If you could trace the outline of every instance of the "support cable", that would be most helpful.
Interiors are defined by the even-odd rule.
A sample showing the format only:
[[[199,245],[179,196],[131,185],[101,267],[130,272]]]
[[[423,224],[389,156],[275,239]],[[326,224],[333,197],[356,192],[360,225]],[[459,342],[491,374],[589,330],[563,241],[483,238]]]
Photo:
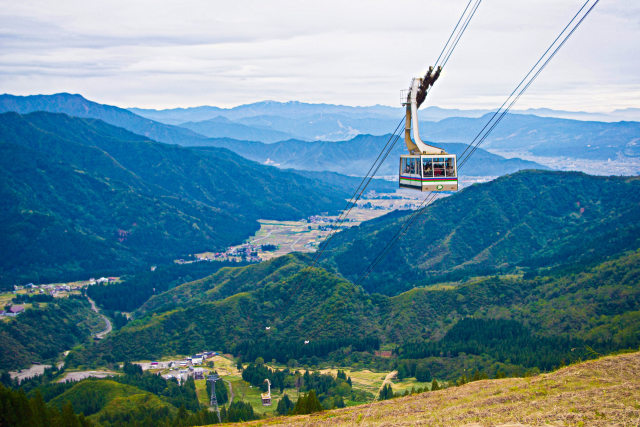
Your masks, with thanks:
[[[474,0],[470,0],[467,4],[445,44],[437,59],[434,67],[437,67],[441,58],[445,58],[441,68],[445,68],[444,67],[454,51],[478,8],[482,0],[475,0],[475,2],[471,8],[470,7]],[[325,239],[322,245],[316,253],[312,267],[316,265],[317,262],[323,253],[329,241],[337,233],[332,229],[329,237]],[[347,212],[340,224],[341,225],[344,221],[354,205],[352,205]],[[376,169],[376,172],[384,161],[384,159]],[[391,148],[392,148],[398,138],[397,136]],[[375,171],[369,180],[375,175]],[[469,15],[466,13],[470,10]],[[358,196],[359,199],[362,192]]]
[[[463,154],[471,147],[473,147],[467,156],[463,158],[458,168],[458,172],[462,168],[471,155],[476,151],[479,146],[502,119],[508,111],[528,88],[551,60],[586,18],[600,0],[595,1],[564,38],[559,45],[554,48],[553,47],[588,4],[592,0],[587,0],[576,14],[560,33],[549,47],[499,109],[469,145]],[[385,247],[374,259],[370,265],[363,272],[355,283],[359,284],[366,280],[373,270],[386,255],[395,244],[398,239],[402,237],[435,197],[431,197],[433,192],[431,192],[425,198],[418,209],[412,213],[395,235],[390,239]],[[551,54],[524,85],[516,97],[512,100],[504,111],[500,112],[517,91],[545,57],[552,48],[554,50]],[[483,132],[493,120],[493,123],[483,135]],[[494,122],[493,118],[500,115]],[[479,141],[473,146],[476,140]]]
[[[448,62],[453,52],[457,46],[462,36],[466,30],[471,20],[475,14],[482,0],[477,0],[473,7],[472,7],[471,11],[469,15],[466,19],[454,42],[446,55],[441,66],[443,69]]]
[[[517,95],[501,113],[486,133],[478,141],[473,148],[465,158],[461,159],[460,167],[462,167],[470,157],[486,139],[491,132],[505,116],[511,108],[536,79],[557,53],[564,45],[582,23],[600,0],[596,0],[570,31],[553,51],[541,66],[537,70],[534,75],[530,78]],[[529,72],[527,76],[531,74],[531,73],[547,53],[549,48],[545,53]],[[588,4],[590,0],[587,0],[580,10],[581,10]],[[564,33],[567,28],[566,26],[560,34]],[[558,38],[552,43],[552,47],[556,42]],[[575,15],[571,22],[576,18],[577,14]],[[510,99],[508,98],[505,103]]]
[[[569,22],[558,35],[543,54],[522,79],[503,103],[494,113],[490,119],[472,141],[468,145],[459,157],[463,158],[465,154],[472,146],[490,124],[498,115],[509,101],[523,84],[533,71],[540,63],[547,54],[558,41],[571,24],[584,9],[591,0],[587,0]]]

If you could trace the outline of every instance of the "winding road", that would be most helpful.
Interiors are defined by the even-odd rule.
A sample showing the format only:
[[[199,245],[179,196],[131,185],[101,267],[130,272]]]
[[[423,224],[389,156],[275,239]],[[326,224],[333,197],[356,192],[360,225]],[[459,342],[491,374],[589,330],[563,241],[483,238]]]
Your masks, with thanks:
[[[91,305],[92,310],[97,313],[103,318],[106,323],[106,328],[102,331],[95,334],[95,338],[99,339],[103,339],[106,335],[112,331],[112,324],[110,320],[104,315],[100,313],[94,301],[88,296],[87,297],[87,298]]]

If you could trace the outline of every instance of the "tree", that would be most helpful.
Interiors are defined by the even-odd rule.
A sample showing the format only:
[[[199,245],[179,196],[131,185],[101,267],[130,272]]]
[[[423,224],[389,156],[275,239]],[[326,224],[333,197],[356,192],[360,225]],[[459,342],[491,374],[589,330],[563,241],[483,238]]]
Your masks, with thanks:
[[[322,411],[323,409],[322,405],[316,395],[315,390],[310,390],[308,394],[304,394],[297,401],[295,406],[291,412],[293,414],[308,414],[316,412]]]
[[[415,376],[418,382],[427,382],[431,380],[431,373],[430,371],[425,364],[420,364],[416,366]]]
[[[68,427],[79,427],[81,426],[80,422],[74,412],[71,403],[67,401],[62,408],[62,424]]]
[[[186,409],[184,405],[181,405],[179,409],[174,422],[174,426],[178,427],[179,426],[186,426],[187,424],[187,418],[188,414]]]
[[[285,393],[278,403],[276,410],[276,412],[280,415],[285,415],[289,413],[289,412],[294,406],[293,402],[290,400],[289,396]]]
[[[137,364],[133,364],[129,362],[125,362],[124,367],[123,365],[123,370],[126,375],[142,375],[143,373],[141,366]]]
[[[259,418],[254,414],[253,408],[250,403],[241,401],[234,400],[230,405],[227,411],[226,416],[223,420],[227,422],[235,422],[248,421]]]
[[[440,387],[438,383],[435,378],[434,378],[431,385],[431,391],[435,391],[440,389]]]
[[[391,385],[387,383],[387,384],[384,385],[380,391],[379,396],[379,400],[385,400],[390,399],[394,397],[394,394]]]

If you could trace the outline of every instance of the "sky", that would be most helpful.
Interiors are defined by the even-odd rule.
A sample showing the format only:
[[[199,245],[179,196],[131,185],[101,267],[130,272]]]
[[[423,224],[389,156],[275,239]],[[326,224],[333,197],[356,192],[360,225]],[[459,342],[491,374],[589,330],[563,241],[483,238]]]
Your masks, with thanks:
[[[400,90],[407,88],[412,77],[422,75],[439,54],[468,0],[357,0],[293,1],[141,0],[75,1],[2,0],[0,11],[0,92],[22,95],[65,92],[78,93],[94,101],[123,107],[168,108],[207,105],[226,107],[265,100],[361,105],[400,105]],[[449,108],[493,108],[498,107],[585,0],[484,0],[425,104]],[[628,0],[602,0],[518,103],[516,108],[545,108],[602,112],[640,106],[640,2]]]

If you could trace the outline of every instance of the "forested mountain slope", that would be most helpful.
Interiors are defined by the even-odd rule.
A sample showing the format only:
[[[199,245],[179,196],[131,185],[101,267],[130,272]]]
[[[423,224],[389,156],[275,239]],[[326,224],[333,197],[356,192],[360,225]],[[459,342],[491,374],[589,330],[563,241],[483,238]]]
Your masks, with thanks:
[[[458,378],[470,364],[495,377],[499,371],[519,375],[530,369],[548,370],[570,361],[593,356],[593,351],[603,354],[620,349],[636,348],[640,343],[640,252],[632,251],[575,272],[564,270],[543,271],[530,277],[512,276],[493,276],[417,289],[392,297],[370,295],[346,281],[321,269],[301,270],[310,260],[307,256],[289,255],[256,265],[223,269],[204,279],[182,285],[150,299],[136,314],[137,319],[94,347],[67,357],[70,364],[104,363],[126,360],[154,359],[163,355],[186,354],[212,348],[242,356],[247,361],[259,356],[284,363],[292,358],[306,364],[316,358],[331,357],[339,363],[355,363],[363,358],[358,351],[372,351],[383,343],[398,343],[398,362],[422,359],[437,378]]]
[[[159,143],[97,120],[73,118],[65,115],[40,112],[22,116],[13,112],[0,115],[0,194],[6,207],[0,215],[0,235],[2,251],[0,282],[11,286],[13,280],[45,281],[80,275],[84,277],[175,258],[199,251],[220,249],[241,241],[259,228],[257,218],[297,219],[321,212],[339,210],[350,193],[340,188],[271,167],[259,165],[225,150],[210,150],[204,155],[193,150]]]
[[[534,171],[524,171],[480,185],[474,185],[451,197],[438,200],[426,209],[374,270],[363,285],[367,291],[394,295],[414,287],[478,275],[512,271],[518,267],[527,269],[565,264],[579,264],[640,247],[640,180],[634,178],[596,177],[578,173]],[[409,217],[412,212],[395,212],[343,232],[331,241],[323,265],[335,269],[350,280],[357,280]]]
[[[188,354],[208,348],[231,350],[239,352],[253,352],[268,348],[276,358],[310,356],[314,354],[325,355],[331,351],[349,345],[371,349],[377,347],[377,339],[370,342],[366,339],[376,333],[373,301],[363,291],[347,281],[320,269],[299,272],[304,265],[297,256],[289,255],[277,260],[241,268],[224,268],[210,280],[205,279],[170,290],[167,311],[142,316],[84,353],[69,356],[70,363],[105,362],[159,357],[166,354]],[[311,344],[305,345],[303,340],[311,340]]]
[[[333,142],[327,141],[307,141],[291,140],[268,144],[256,142],[212,138],[208,141],[210,146],[226,148],[251,160],[277,165],[283,168],[289,168],[318,171],[331,171],[351,175],[365,175],[380,152],[390,139],[390,135],[375,136],[371,135],[359,135],[349,140]],[[509,160],[479,148],[459,172],[464,176],[497,176],[515,172],[524,169],[548,169],[536,163],[515,158]],[[407,150],[403,140],[399,139],[391,153],[378,172],[378,175],[398,175],[398,159],[400,154],[406,154]],[[467,148],[467,144],[455,143],[438,144],[449,153],[460,154]],[[202,147],[201,151],[206,151],[210,148]]]
[[[30,308],[17,317],[0,322],[0,366],[4,369],[12,369],[25,368],[34,363],[40,363],[56,359],[61,352],[66,351],[87,339],[97,326],[98,330],[102,330],[104,326],[97,314],[92,310],[84,297],[57,299],[53,302],[38,308]]]

